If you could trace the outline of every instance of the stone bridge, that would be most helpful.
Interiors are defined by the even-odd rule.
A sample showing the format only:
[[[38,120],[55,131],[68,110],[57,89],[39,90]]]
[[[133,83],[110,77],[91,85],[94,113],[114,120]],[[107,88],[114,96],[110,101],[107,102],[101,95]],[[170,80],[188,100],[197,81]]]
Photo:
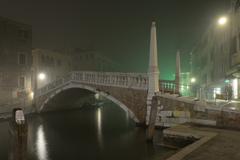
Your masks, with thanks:
[[[100,94],[115,103],[128,113],[131,118],[137,123],[144,123],[148,124],[152,105],[152,99],[154,95],[159,94],[160,91],[164,92],[179,93],[180,62],[179,54],[177,54],[176,63],[176,77],[175,81],[159,81],[159,70],[158,65],[157,46],[156,27],[154,21],[151,28],[150,49],[149,64],[149,68],[147,73],[136,73],[104,72],[75,71],[68,74],[35,91],[35,95],[34,100],[37,111],[42,112],[45,108],[47,103],[57,95],[62,92],[69,89],[74,88],[78,88]]]
[[[148,78],[147,74],[143,73],[136,73],[104,72],[93,72],[75,71],[68,74],[64,76],[37,90],[35,98],[35,102],[37,111],[39,112],[43,111],[47,103],[53,98],[60,93],[66,90],[73,88],[77,88],[90,91],[98,94],[110,100],[116,104],[129,114],[130,117],[137,123],[141,123],[145,122],[146,115],[147,111],[147,106],[148,84]],[[174,82],[170,81],[162,81],[161,89],[167,91],[174,90],[173,86]]]
[[[148,85],[147,74],[135,73],[123,73],[101,72],[87,72],[80,71],[76,72],[72,72],[61,78],[53,82],[38,90],[36,94],[36,106],[38,111],[42,111],[47,103],[54,97],[61,92],[73,88],[78,88],[90,91],[98,94],[114,102],[129,114],[131,118],[135,120],[135,122],[140,123],[145,121],[147,93]]]

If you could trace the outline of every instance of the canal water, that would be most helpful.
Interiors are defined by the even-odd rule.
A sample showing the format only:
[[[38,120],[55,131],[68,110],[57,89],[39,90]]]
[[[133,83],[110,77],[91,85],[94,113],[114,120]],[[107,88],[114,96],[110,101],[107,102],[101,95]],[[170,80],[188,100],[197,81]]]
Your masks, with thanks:
[[[31,160],[159,160],[164,159],[172,154],[174,151],[149,144],[145,140],[145,130],[141,128],[136,127],[134,123],[123,110],[119,107],[112,103],[108,102],[99,107],[95,107],[86,105],[81,109],[49,112],[38,115],[32,115],[27,117],[28,123],[28,159]],[[2,121],[0,124],[0,160],[7,160],[8,158],[9,146],[8,121]]]

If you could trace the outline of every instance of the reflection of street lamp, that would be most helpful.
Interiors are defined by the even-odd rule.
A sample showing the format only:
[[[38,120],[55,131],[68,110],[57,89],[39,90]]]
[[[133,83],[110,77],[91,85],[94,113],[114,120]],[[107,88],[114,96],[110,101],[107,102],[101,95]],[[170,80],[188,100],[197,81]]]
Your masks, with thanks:
[[[218,19],[218,24],[219,26],[223,26],[228,22],[228,18],[225,16],[223,16]]]
[[[38,79],[41,80],[45,80],[46,78],[46,74],[44,73],[39,73],[38,75]]]

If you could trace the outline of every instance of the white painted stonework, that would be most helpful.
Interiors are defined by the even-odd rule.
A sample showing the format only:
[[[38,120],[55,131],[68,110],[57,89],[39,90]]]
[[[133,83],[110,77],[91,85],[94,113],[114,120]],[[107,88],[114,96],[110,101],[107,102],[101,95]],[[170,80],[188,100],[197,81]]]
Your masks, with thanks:
[[[152,98],[155,94],[159,92],[159,76],[158,61],[157,44],[156,26],[156,23],[154,22],[152,22],[151,30],[150,45],[149,65],[148,74],[148,90],[147,103],[147,107],[146,124],[150,123],[149,122],[149,120],[151,108]]]
[[[38,90],[37,89],[36,97],[47,94],[48,93],[64,85],[69,82],[75,82],[80,83],[97,85],[102,86],[108,86],[115,87],[128,88],[140,90],[147,90],[148,86],[148,79],[147,74],[143,73],[131,73],[111,72],[100,72],[80,71],[74,71],[76,72],[71,72],[68,74],[50,83],[42,88]]]

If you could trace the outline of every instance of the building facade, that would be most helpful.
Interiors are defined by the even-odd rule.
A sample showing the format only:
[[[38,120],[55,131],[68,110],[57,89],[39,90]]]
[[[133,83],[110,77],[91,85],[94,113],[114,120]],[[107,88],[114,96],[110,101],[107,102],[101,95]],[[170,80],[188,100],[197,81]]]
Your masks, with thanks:
[[[84,71],[116,71],[118,67],[118,65],[111,60],[97,52],[93,50],[85,50],[78,48],[77,48],[69,51],[67,52],[71,55],[72,59],[72,64],[73,70]]]
[[[37,48],[32,50],[33,61],[33,65],[32,67],[34,72],[33,81],[33,86],[37,88],[40,88],[49,83],[55,80],[69,72],[72,71],[72,61],[71,57],[67,54],[57,51],[50,50]],[[43,76],[45,77],[40,77]]]
[[[30,25],[25,24],[11,20],[7,18],[0,17],[0,75],[0,103],[6,103],[14,99],[19,98],[26,95],[30,93],[32,88],[31,85],[31,72],[32,58],[31,54],[32,42],[32,30]]]
[[[229,12],[227,16],[227,21],[225,25],[220,25],[216,23],[212,24],[206,32],[198,46],[195,50],[193,54],[193,59],[192,63],[193,69],[193,74],[192,76],[196,77],[196,86],[201,93],[199,94],[203,94],[202,96],[208,99],[215,99],[217,95],[220,95],[226,99],[227,95],[232,94],[231,98],[235,99],[239,99],[240,97],[239,91],[240,87],[240,37],[240,13],[239,0],[234,0],[232,3],[232,7]]]

